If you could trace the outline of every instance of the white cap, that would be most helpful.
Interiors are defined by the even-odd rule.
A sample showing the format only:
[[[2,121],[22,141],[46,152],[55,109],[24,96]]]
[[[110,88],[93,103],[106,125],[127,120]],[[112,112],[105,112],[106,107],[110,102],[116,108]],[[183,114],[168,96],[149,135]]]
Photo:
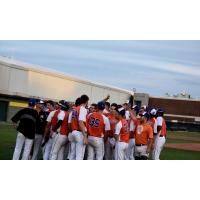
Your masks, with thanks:
[[[117,110],[120,112],[124,110],[126,110],[122,107]]]
[[[150,112],[150,114],[155,115],[156,115],[157,111],[156,109],[152,109]]]
[[[45,103],[44,100],[40,99],[38,102],[38,104],[44,104]]]

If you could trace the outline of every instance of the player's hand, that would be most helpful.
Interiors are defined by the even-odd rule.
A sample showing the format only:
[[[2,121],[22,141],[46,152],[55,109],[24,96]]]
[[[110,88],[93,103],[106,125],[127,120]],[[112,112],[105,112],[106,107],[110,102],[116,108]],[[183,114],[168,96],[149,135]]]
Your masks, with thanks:
[[[15,123],[13,123],[13,127],[16,129],[17,128],[17,124]]]

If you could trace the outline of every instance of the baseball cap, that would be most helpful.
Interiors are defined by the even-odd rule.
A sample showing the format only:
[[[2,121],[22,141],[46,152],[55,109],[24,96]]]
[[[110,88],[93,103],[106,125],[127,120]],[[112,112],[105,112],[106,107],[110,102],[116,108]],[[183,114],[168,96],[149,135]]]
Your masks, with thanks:
[[[147,112],[142,113],[144,114],[140,114],[140,116],[143,116],[147,118],[147,122],[150,118],[150,114]]]
[[[30,98],[28,102],[29,106],[35,106],[36,104],[36,99],[31,98],[31,100]]]
[[[65,109],[69,109],[70,105],[69,107],[69,103],[64,100],[62,100],[58,102],[58,105]]]
[[[137,112],[139,112],[140,109],[138,105],[135,105],[131,108]]]
[[[105,103],[103,102],[98,102],[98,104],[97,105],[99,110],[104,110],[105,108]]]
[[[64,104],[64,100],[60,100],[58,103],[59,106],[62,106]]]
[[[123,107],[119,107],[121,108],[118,108],[118,113],[121,115],[125,115],[125,109]]]
[[[153,108],[152,110],[151,108],[150,114],[155,116],[157,112],[157,110]]]
[[[160,107],[158,110],[157,108],[157,113],[164,113],[164,112]]]
[[[44,104],[45,103],[44,100],[40,99],[37,99],[36,102],[36,104]]]

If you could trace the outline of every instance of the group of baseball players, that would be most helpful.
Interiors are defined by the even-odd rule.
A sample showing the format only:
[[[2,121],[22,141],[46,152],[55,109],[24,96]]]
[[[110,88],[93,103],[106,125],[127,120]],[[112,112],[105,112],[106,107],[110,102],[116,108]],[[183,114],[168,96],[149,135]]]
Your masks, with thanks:
[[[73,105],[63,99],[57,103],[50,101],[45,101],[38,99],[30,99],[28,103],[28,107],[23,109],[16,113],[11,120],[17,129],[17,133],[16,144],[13,156],[13,160],[37,160],[41,148],[43,155],[43,160],[146,160],[148,159],[159,160],[161,152],[166,141],[166,126],[164,118],[164,111],[161,109],[150,109],[146,106],[139,107],[138,105],[134,105],[127,102],[122,105],[114,103],[110,104],[108,101],[110,97],[109,94],[104,100],[88,105],[89,99],[88,95],[83,95],[77,99]]]

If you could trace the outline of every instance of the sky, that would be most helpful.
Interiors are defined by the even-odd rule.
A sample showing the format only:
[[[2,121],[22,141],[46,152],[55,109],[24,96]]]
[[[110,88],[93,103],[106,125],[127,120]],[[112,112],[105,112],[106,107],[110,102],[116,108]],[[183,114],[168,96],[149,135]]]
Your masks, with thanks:
[[[173,94],[180,93],[184,91],[190,94],[194,98],[200,98],[200,41],[144,41],[108,41],[103,41],[99,40],[95,41],[87,41],[69,40],[61,41],[57,40],[45,41],[12,41],[0,40],[0,56],[5,56],[10,58],[28,63],[35,64],[48,68],[73,75],[77,77],[97,82],[101,84],[106,84],[129,90],[136,88],[136,92],[144,92],[156,96],[165,96],[166,93]]]

